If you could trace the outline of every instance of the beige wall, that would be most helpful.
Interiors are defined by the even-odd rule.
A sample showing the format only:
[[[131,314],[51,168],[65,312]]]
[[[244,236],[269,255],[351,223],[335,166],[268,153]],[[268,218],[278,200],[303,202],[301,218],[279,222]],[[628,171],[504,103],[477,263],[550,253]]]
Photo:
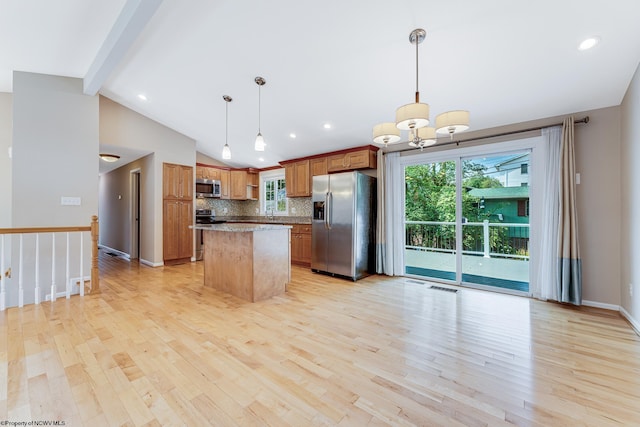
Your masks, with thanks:
[[[210,157],[200,152],[196,152],[196,162],[205,164],[209,165],[220,166],[228,166],[228,165],[220,161]]]
[[[145,170],[144,183],[144,205],[141,211],[141,262],[156,266],[163,264],[162,218],[162,166],[164,162],[185,165],[194,167],[194,179],[196,157],[195,144],[194,140],[131,110],[107,98],[100,96],[100,139],[101,143],[113,146],[131,147],[139,150],[154,153],[147,159],[149,163]],[[105,234],[101,232],[101,242]]]
[[[12,196],[11,161],[8,155],[8,150],[12,143],[12,95],[9,93],[0,93],[0,194],[3,200],[10,201]],[[11,227],[11,203],[0,203],[0,228],[7,228]]]
[[[621,126],[621,212],[620,221],[623,232],[621,238],[621,275],[619,283],[621,298],[621,305],[634,324],[636,328],[640,330],[640,226],[638,213],[640,211],[640,72],[640,66],[636,71],[622,103]],[[632,296],[629,287],[633,287]]]

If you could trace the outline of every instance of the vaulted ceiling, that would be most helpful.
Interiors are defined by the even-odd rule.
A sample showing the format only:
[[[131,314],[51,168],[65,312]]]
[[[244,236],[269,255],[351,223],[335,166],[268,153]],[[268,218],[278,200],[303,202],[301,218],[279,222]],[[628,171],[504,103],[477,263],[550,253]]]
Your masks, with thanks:
[[[85,78],[101,94],[196,140],[198,151],[219,160],[225,140],[225,95],[229,95],[228,143],[233,153],[229,165],[263,167],[288,159],[371,143],[371,129],[377,123],[394,120],[396,107],[413,101],[416,82],[415,48],[407,38],[414,28],[424,28],[428,34],[419,48],[419,87],[422,102],[430,103],[432,121],[438,113],[457,108],[471,111],[471,129],[475,130],[604,107],[619,105],[640,60],[640,3],[636,0],[540,0],[535,3],[509,0],[352,0],[301,1],[297,0],[146,0],[147,15],[122,16],[140,9],[141,0],[0,0],[0,92],[12,92],[12,70]],[[262,153],[252,150],[258,127],[258,87],[253,79],[258,75],[267,79],[261,90],[261,129],[268,147]],[[578,43],[588,36],[598,36],[602,42],[591,50],[578,51]]]

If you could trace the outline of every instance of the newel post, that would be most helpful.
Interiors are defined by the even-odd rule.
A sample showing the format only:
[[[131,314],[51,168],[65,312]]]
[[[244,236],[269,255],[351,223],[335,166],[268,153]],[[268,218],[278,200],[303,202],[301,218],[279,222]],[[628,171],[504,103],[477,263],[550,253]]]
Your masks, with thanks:
[[[100,291],[99,277],[98,262],[98,246],[99,228],[98,219],[97,215],[93,215],[91,225],[92,252],[91,271],[91,289],[90,293],[96,293]]]

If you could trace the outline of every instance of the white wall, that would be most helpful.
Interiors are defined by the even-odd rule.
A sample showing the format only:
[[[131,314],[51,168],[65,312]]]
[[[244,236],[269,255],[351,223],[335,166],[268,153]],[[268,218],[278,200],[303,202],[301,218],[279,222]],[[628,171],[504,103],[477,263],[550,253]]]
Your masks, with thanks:
[[[12,95],[9,93],[0,93],[0,193],[2,200],[11,201],[12,194],[11,161],[8,155],[8,150],[12,143]],[[7,228],[11,227],[11,203],[0,203],[0,228]]]
[[[622,206],[620,218],[621,226],[623,230],[620,243],[621,249],[621,275],[619,285],[621,296],[621,305],[634,324],[636,329],[640,330],[640,224],[639,220],[640,203],[640,66],[636,71],[622,103],[621,126],[621,182]],[[633,287],[632,296],[629,287]],[[610,286],[616,286],[612,282]]]
[[[194,140],[133,111],[107,98],[100,96],[100,139],[101,143],[114,146],[131,147],[153,153],[149,158],[152,165],[142,179],[144,180],[143,206],[141,208],[141,261],[155,266],[163,264],[162,217],[163,210],[162,189],[163,162],[172,163],[190,166],[194,167],[194,181],[195,173],[196,152]]]
[[[98,215],[98,118],[98,97],[83,95],[83,81],[78,79],[14,71],[13,82],[12,204],[12,226],[17,227],[90,225],[91,215]],[[80,197],[81,206],[61,206],[61,196]]]

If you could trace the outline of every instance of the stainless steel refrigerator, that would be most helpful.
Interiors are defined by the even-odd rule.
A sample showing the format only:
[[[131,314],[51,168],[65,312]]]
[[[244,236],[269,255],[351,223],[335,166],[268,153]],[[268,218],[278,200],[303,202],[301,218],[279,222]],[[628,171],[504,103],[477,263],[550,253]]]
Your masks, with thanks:
[[[318,272],[323,272],[350,278],[354,281],[373,272],[375,268],[375,238],[376,178],[357,172],[346,172],[313,177],[312,200],[313,213],[312,222],[312,251],[311,270]]]

